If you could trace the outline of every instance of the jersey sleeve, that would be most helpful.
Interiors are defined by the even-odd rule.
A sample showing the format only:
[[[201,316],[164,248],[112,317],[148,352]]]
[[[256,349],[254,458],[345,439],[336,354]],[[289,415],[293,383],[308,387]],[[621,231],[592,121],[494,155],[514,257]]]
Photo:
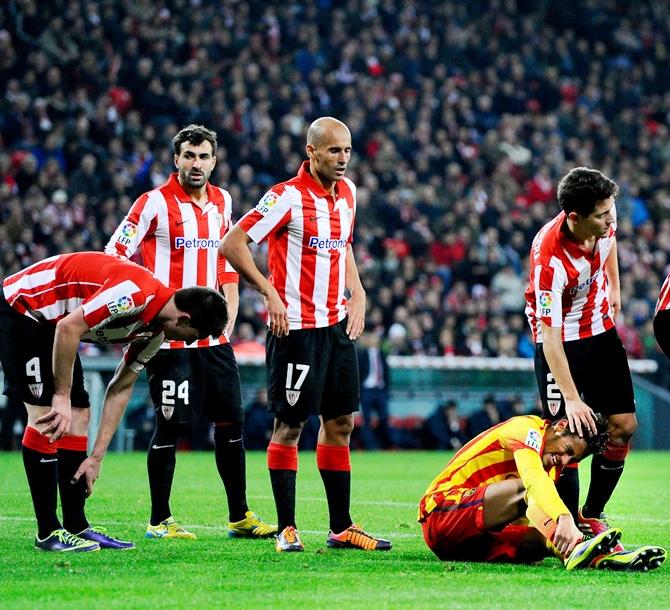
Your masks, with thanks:
[[[159,350],[162,344],[165,340],[163,333],[159,333],[148,341],[135,343],[130,344],[124,348],[124,359],[129,368],[134,372],[139,374],[144,368],[146,364]]]
[[[150,193],[145,193],[136,200],[110,239],[105,248],[105,253],[120,256],[128,260],[134,255],[142,241],[153,234],[157,225],[157,216],[155,208],[151,201]]]
[[[218,254],[217,265],[217,280],[219,286],[230,283],[239,283],[239,275],[228,261],[222,256]],[[220,239],[222,240],[225,235],[232,227],[232,199],[229,193],[223,190],[224,200],[223,216],[221,228]]]
[[[134,281],[127,279],[114,284],[107,282],[95,293],[82,302],[83,313],[84,319],[90,329],[94,330],[119,318],[127,317],[140,314],[145,310],[147,303],[147,296]]]
[[[260,243],[272,233],[277,231],[286,225],[291,219],[291,202],[301,200],[301,193],[293,186],[286,186],[281,192],[274,190],[268,191],[261,199],[255,208],[246,213],[237,224],[256,243]]]
[[[550,327],[561,327],[563,322],[562,297],[567,281],[564,271],[557,265],[552,265],[551,261],[547,264],[538,264],[535,268],[535,316]]]
[[[513,452],[513,457],[520,477],[526,489],[527,496],[534,500],[541,509],[553,519],[557,520],[560,515],[570,513],[556,490],[555,484],[549,474],[545,471],[541,456],[544,441],[542,432],[539,427],[530,420],[523,418],[511,426],[506,436],[502,439],[502,443]]]

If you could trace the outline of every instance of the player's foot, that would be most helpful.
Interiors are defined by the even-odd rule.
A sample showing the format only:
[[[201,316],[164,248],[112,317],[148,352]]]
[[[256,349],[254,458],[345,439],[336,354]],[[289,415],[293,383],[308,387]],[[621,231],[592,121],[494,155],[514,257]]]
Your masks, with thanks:
[[[41,540],[36,536],[35,545],[40,550],[55,552],[87,552],[100,550],[100,545],[96,542],[83,539],[73,534],[64,529],[58,529],[51,532],[47,537]]]
[[[228,537],[241,537],[264,538],[270,537],[276,535],[278,530],[277,525],[267,524],[257,515],[252,511],[247,511],[243,520],[235,522],[228,522]]]
[[[568,571],[588,567],[596,557],[605,554],[611,553],[619,540],[622,533],[618,528],[612,528],[602,532],[595,536],[578,543],[570,554],[565,560],[565,566]]]
[[[624,571],[642,571],[644,572],[655,569],[661,566],[667,557],[667,551],[661,547],[655,546],[647,545],[631,549],[607,554],[597,558],[592,562],[592,567],[599,569],[606,569]]]
[[[193,533],[188,531],[184,528],[171,516],[166,519],[157,525],[148,524],[145,535],[146,538],[167,538],[190,539],[195,539],[198,537]]]
[[[581,508],[578,513],[577,526],[580,531],[586,536],[591,537],[595,536],[611,528],[608,522],[607,516],[602,512],[598,518],[594,517],[584,517]],[[614,550],[616,552],[624,551],[624,546],[619,542]]]
[[[331,548],[350,549],[377,550],[382,551],[391,550],[393,544],[389,541],[384,539],[374,537],[368,534],[357,525],[353,524],[348,528],[337,535],[330,531],[327,540],[327,546]]]
[[[123,541],[110,536],[106,532],[106,528],[91,526],[76,535],[80,538],[98,543],[101,549],[127,550],[135,548],[135,543],[128,541]]]
[[[304,552],[304,547],[300,539],[298,532],[294,526],[287,526],[276,536],[276,552]]]

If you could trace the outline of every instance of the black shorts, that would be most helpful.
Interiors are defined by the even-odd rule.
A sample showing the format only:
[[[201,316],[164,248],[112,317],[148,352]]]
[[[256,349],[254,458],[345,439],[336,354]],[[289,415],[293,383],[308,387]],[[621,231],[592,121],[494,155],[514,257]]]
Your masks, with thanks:
[[[29,405],[50,406],[54,391],[54,382],[52,364],[52,357],[55,329],[51,324],[41,324],[30,318],[17,312],[10,307],[0,288],[0,360],[5,378],[4,394],[16,396]],[[71,406],[79,408],[90,408],[89,396],[84,387],[83,369],[78,353],[74,363],[71,397]]]
[[[286,337],[277,337],[268,332],[266,356],[268,383],[269,410],[281,421],[289,425],[295,425],[306,420],[309,415],[320,415],[326,420],[353,413],[358,409],[359,397],[359,382],[357,357],[354,343],[346,334],[346,318],[337,324],[326,328],[291,330]]]
[[[616,414],[636,412],[632,381],[625,350],[615,328],[593,337],[563,343],[571,374],[577,389],[585,403],[595,411],[607,416]],[[565,416],[565,402],[546,361],[542,344],[537,344],[535,354],[535,371],[543,407],[544,415],[547,419],[555,420]]]
[[[146,365],[149,380],[150,392],[158,419],[178,424],[190,423],[203,416],[210,421],[243,424],[243,411],[241,403],[241,389],[239,371],[231,344],[200,348],[162,349]]]
[[[661,310],[655,315],[653,322],[654,333],[659,346],[669,359],[670,357],[670,310]]]

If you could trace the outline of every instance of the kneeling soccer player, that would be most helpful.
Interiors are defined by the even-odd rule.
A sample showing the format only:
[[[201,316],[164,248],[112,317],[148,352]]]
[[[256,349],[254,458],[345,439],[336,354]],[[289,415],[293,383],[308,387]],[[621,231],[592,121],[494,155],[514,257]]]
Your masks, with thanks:
[[[430,485],[419,505],[419,520],[422,524],[424,537],[430,549],[442,560],[509,562],[534,562],[552,554],[562,559],[568,571],[588,567],[644,571],[660,567],[668,554],[661,547],[645,546],[632,550],[614,551],[622,532],[616,528],[607,529],[586,540],[556,490],[555,481],[563,467],[601,450],[607,440],[606,423],[598,416],[598,433],[585,439],[570,431],[566,418],[553,423],[535,416],[521,416],[512,418],[480,434],[460,449]]]

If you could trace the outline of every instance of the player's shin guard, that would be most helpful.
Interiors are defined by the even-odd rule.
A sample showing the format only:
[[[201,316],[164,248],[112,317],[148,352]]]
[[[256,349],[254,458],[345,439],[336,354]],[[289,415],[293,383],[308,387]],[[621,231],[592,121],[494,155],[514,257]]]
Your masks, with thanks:
[[[557,557],[563,556],[553,544],[553,540],[557,527],[557,522],[546,513],[531,499],[527,497],[528,506],[526,511],[526,515],[531,525],[541,533],[545,537],[547,549]]]
[[[226,491],[229,513],[229,521],[234,522],[243,520],[249,510],[246,499],[245,449],[244,447],[242,426],[233,424],[215,423],[214,433],[216,465]]]
[[[561,498],[576,522],[578,518],[579,500],[579,477],[577,464],[570,464],[564,467],[556,483],[556,488]]]
[[[55,445],[50,443],[47,437],[42,435],[35,429],[28,426],[25,430],[22,442],[22,448],[23,460],[38,526],[38,537],[43,540],[52,532],[61,528],[56,512],[57,506],[58,484],[58,458]]]
[[[624,469],[625,459],[629,451],[629,443],[620,444],[608,440],[602,454],[593,455],[591,466],[591,477],[589,489],[586,501],[582,511],[583,517],[600,517],[618,482]]]
[[[89,524],[85,516],[86,482],[83,476],[75,485],[71,482],[75,473],[87,456],[87,436],[64,435],[57,443],[58,451],[58,480],[63,517],[63,527],[70,532],[75,534],[88,528]]]
[[[333,533],[341,533],[353,523],[349,513],[350,503],[351,470],[350,459],[350,446],[337,446],[318,444],[316,451],[317,464],[325,489],[328,503],[330,519],[330,528]]]
[[[278,531],[282,532],[288,526],[296,526],[295,511],[297,470],[298,466],[298,446],[288,446],[270,442],[267,451],[267,461],[278,518]]]
[[[169,504],[172,483],[176,465],[176,448],[180,433],[180,426],[164,424],[159,420],[150,445],[147,456],[147,465],[151,499],[151,513],[150,524],[156,526],[172,515]]]

